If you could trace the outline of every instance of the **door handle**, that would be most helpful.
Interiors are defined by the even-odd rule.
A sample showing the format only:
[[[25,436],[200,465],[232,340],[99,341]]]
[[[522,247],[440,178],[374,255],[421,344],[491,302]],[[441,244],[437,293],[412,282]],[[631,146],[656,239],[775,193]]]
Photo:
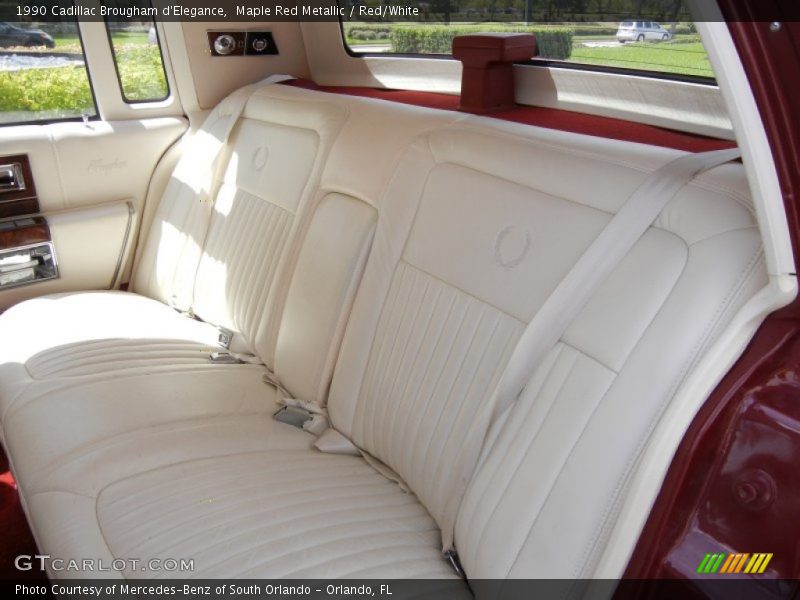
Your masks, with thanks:
[[[42,263],[38,260],[27,257],[29,260],[22,262],[12,262],[4,263],[0,260],[0,273],[7,273],[16,271],[35,267],[40,265]]]
[[[0,191],[22,191],[26,188],[21,166],[19,163],[13,163],[0,165]]]
[[[46,242],[23,248],[0,251],[0,290],[11,287],[57,278],[59,273],[52,242]]]
[[[52,258],[52,254],[46,253],[36,254],[31,253],[14,255],[0,259],[0,273],[6,273],[29,268],[38,267],[47,264]]]

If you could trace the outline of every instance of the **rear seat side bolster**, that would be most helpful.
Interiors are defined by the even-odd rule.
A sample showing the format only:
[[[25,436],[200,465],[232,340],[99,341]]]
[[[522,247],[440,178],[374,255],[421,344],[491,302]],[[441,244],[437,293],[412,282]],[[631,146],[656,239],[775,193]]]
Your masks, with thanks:
[[[331,122],[325,125],[324,145],[317,154],[313,167],[314,177],[308,181],[303,192],[303,198],[299,203],[291,233],[292,242],[287,246],[278,268],[280,272],[280,283],[273,288],[267,300],[268,311],[263,311],[257,323],[252,329],[252,344],[255,351],[268,366],[274,367],[276,345],[279,331],[292,279],[312,221],[324,196],[320,190],[322,174],[329,160],[335,144],[350,117],[350,107],[345,106],[340,109],[335,123]]]
[[[132,259],[128,261],[127,269],[123,282],[127,283],[130,290],[134,289],[145,249],[157,214],[175,169],[183,153],[189,135],[185,134],[164,152],[155,168],[148,188],[133,248],[134,252]]]
[[[298,276],[297,263],[306,246],[310,229],[322,203],[330,194],[339,194],[358,200],[380,212],[383,205],[382,196],[400,158],[410,143],[420,132],[462,119],[462,115],[441,111],[431,111],[367,99],[353,98],[283,86],[274,86],[256,93],[245,111],[245,117],[266,119],[268,115],[259,113],[263,108],[257,99],[261,95],[268,95],[273,103],[279,99],[281,110],[293,115],[298,105],[309,108],[315,105],[329,104],[341,107],[344,115],[335,132],[327,136],[330,145],[316,157],[320,163],[313,168],[320,178],[308,184],[317,192],[310,194],[298,213],[293,238],[297,242],[289,246],[281,268],[288,275],[267,302],[274,314],[269,318],[263,313],[254,345],[257,353],[273,368],[281,381],[288,377],[300,381],[296,374],[285,374],[280,371],[289,364],[285,359],[280,367],[276,362],[277,345],[288,340],[286,333],[281,334],[290,286],[298,287],[293,278]],[[312,378],[301,385],[302,393],[287,384],[288,389],[301,398],[325,402],[343,331],[338,333],[335,327],[329,330],[333,335],[327,348],[321,347],[321,336],[305,349],[312,354],[304,360],[317,360],[327,352],[326,366],[319,372],[320,378],[314,383],[315,391],[311,393],[313,376],[308,372],[304,377]],[[341,313],[340,325],[344,328],[352,300],[342,297],[347,313]],[[312,309],[324,312],[331,309],[321,299]],[[324,126],[315,122],[304,124],[322,131]],[[349,272],[340,271],[339,276],[350,278]],[[297,344],[294,350],[299,350],[303,344]],[[312,110],[307,118],[314,119]],[[361,280],[354,278],[355,287]],[[305,305],[307,313],[313,307]],[[268,116],[275,118],[271,109]],[[357,270],[358,278],[363,271]]]

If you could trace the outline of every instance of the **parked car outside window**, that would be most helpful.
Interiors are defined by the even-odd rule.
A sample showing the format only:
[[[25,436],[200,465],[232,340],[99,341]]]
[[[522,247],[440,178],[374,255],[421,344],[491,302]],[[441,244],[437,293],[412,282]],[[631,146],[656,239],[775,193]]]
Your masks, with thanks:
[[[643,42],[646,41],[669,41],[672,37],[671,33],[665,29],[658,23],[649,21],[624,21],[619,24],[618,30],[616,35],[619,42],[624,44],[629,41]]]
[[[0,22],[0,47],[31,47],[44,46],[48,48],[55,48],[55,42],[52,36],[42,30],[33,28],[29,29],[5,22]]]

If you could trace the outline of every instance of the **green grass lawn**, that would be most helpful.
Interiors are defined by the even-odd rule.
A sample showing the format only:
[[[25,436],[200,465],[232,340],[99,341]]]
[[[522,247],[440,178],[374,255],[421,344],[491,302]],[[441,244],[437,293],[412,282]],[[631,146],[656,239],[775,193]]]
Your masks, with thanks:
[[[573,62],[639,69],[669,73],[707,77],[714,77],[707,54],[701,43],[677,43],[629,43],[616,47],[588,48],[579,43],[575,43],[571,58]]]
[[[347,45],[351,47],[355,47],[363,45],[389,45],[390,43],[389,38],[381,38],[370,40],[355,39],[347,38],[346,41]]]
[[[112,39],[115,43],[136,44],[148,44],[148,33],[145,31],[118,31],[112,33]]]
[[[609,36],[584,36],[574,38],[573,49],[569,61],[573,62],[653,71],[667,73],[705,77],[714,77],[705,49],[699,41],[692,41],[697,36],[679,35],[674,42],[636,43],[619,44],[612,47],[590,48],[583,45],[586,41],[610,41]],[[347,39],[348,44],[355,48],[365,45],[389,44],[389,40],[378,39],[372,40],[359,40]]]
[[[125,99],[131,101],[161,100],[167,96],[168,90],[160,52],[158,47],[144,44],[127,42],[120,44],[114,38],[114,46],[120,78]]]
[[[72,35],[74,36],[53,36],[56,45],[55,48],[57,50],[64,51],[61,49],[68,48],[77,48],[80,52],[80,42],[78,36]]]
[[[671,42],[652,42],[617,44],[615,34],[616,28],[608,24],[569,24],[576,34],[573,38],[573,47],[570,62],[600,65],[702,77],[714,77],[706,52],[697,34],[684,25],[679,26],[677,35]],[[372,25],[353,24],[345,26],[348,45],[356,49],[360,46],[368,45],[389,44],[389,40],[378,34],[377,26]],[[349,35],[359,31],[369,31],[375,29],[375,39],[363,39]],[[608,47],[591,48],[584,46],[584,42],[612,42],[614,46]],[[404,25],[393,24],[389,27],[403,27]]]

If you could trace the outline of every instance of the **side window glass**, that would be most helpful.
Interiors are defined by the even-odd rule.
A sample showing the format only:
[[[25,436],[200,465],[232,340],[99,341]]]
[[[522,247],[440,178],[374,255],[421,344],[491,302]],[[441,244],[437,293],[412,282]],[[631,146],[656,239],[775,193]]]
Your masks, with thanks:
[[[151,19],[136,22],[128,21],[106,21],[106,26],[112,50],[123,99],[128,103],[156,102],[166,99],[169,95],[169,90],[155,22]],[[151,0],[132,0],[112,3],[124,7],[152,8]]]
[[[1,125],[94,117],[97,113],[93,92],[87,71],[85,57],[77,23],[73,18],[61,21],[47,22],[25,21],[0,23],[0,121]]]

